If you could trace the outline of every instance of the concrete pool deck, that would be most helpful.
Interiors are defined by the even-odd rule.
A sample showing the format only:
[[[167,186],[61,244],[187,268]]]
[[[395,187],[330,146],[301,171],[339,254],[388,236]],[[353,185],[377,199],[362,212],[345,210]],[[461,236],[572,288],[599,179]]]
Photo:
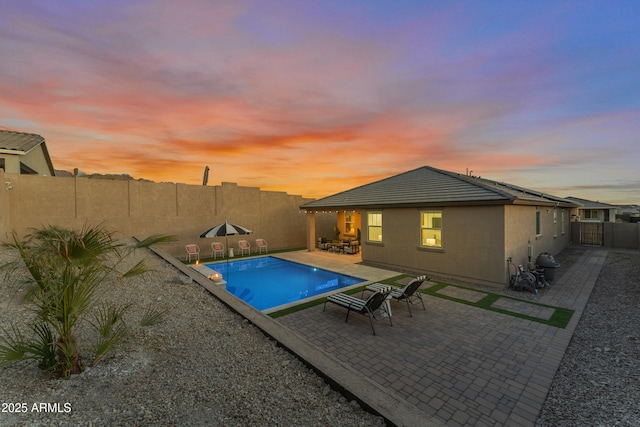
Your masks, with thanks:
[[[372,335],[366,317],[352,315],[347,324],[344,320],[344,310],[338,307],[315,306],[275,319],[258,312],[178,261],[174,265],[210,291],[215,296],[250,321],[332,381],[333,385],[348,395],[353,396],[394,425],[419,426],[439,425],[456,426],[484,426],[507,425],[534,426],[560,363],[608,253],[607,249],[597,248],[588,250],[554,285],[538,298],[538,302],[576,311],[565,329],[428,295],[423,296],[427,309],[413,308],[414,317],[409,317],[405,306],[393,302],[393,327],[381,321],[376,324],[376,336]],[[274,254],[281,258],[316,266],[376,282],[399,274],[395,272],[359,265],[359,256],[300,251]],[[528,302],[511,304],[526,311]]]

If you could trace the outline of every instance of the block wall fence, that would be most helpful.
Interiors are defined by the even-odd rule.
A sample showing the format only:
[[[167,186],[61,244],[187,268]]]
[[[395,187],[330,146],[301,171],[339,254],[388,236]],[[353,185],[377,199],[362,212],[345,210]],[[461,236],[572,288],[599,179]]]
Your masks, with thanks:
[[[185,244],[195,243],[200,246],[203,258],[211,255],[210,243],[217,240],[225,242],[225,238],[211,239],[199,239],[199,234],[225,220],[251,229],[254,234],[247,236],[231,236],[227,238],[228,245],[237,249],[237,240],[248,239],[254,248],[256,238],[266,239],[270,249],[301,248],[306,247],[307,218],[305,213],[300,211],[299,206],[313,199],[281,192],[263,191],[254,187],[242,187],[234,183],[224,182],[218,186],[208,186],[128,180],[117,180],[80,177],[47,177],[35,175],[7,174],[0,168],[2,183],[0,190],[0,241],[11,241],[13,233],[23,238],[31,229],[51,225],[75,229],[102,224],[119,238],[139,237],[143,238],[153,234],[169,234],[177,236],[177,242],[162,246],[164,250],[180,260],[186,257]],[[330,234],[336,224],[336,214],[316,215],[316,227],[321,233]]]

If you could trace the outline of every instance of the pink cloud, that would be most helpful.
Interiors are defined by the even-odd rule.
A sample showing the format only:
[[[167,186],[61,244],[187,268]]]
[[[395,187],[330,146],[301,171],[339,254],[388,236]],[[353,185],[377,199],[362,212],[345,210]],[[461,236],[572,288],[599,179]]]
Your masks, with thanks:
[[[350,17],[340,15],[320,25],[315,16],[303,13],[308,6],[267,8],[248,2],[190,1],[188,6],[169,0],[153,2],[126,2],[116,7],[94,1],[45,10],[40,4],[27,10],[15,5],[6,9],[0,19],[0,56],[13,59],[0,65],[0,122],[33,123],[34,129],[19,129],[45,135],[56,167],[91,172],[125,173],[154,180],[199,183],[204,165],[212,167],[211,182],[226,181],[319,197],[427,164],[463,173],[466,168],[504,180],[515,170],[535,171],[552,166],[566,169],[570,163],[593,166],[598,162],[623,170],[636,170],[613,155],[604,148],[612,139],[631,141],[636,136],[628,123],[637,121],[637,110],[618,117],[595,114],[566,115],[559,107],[569,105],[568,98],[586,87],[569,85],[565,72],[576,64],[551,49],[561,29],[539,30],[535,19],[525,19],[511,30],[475,40],[476,11],[448,7],[393,23],[383,20],[361,23],[362,29],[343,27]]]

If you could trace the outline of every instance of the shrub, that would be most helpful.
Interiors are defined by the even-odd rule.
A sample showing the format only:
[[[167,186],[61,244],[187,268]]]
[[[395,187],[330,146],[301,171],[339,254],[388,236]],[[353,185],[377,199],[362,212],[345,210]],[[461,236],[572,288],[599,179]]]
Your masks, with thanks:
[[[73,374],[80,373],[84,367],[76,334],[77,325],[87,321],[97,333],[98,337],[93,348],[95,355],[93,363],[97,363],[125,336],[127,329],[122,316],[128,307],[100,301],[97,291],[110,275],[126,279],[149,271],[142,260],[126,271],[119,271],[125,261],[136,249],[175,240],[172,236],[152,236],[135,245],[125,245],[114,240],[113,233],[106,230],[103,226],[85,227],[81,230],[70,230],[53,226],[35,230],[22,241],[15,236],[12,243],[4,244],[20,254],[20,259],[1,266],[7,279],[18,276],[14,274],[17,269],[26,267],[30,276],[26,281],[28,288],[26,302],[34,313],[23,327],[29,334],[22,333],[19,325],[13,324],[10,329],[3,329],[0,334],[0,363],[7,364],[23,361],[34,361],[49,376],[68,378]],[[97,313],[93,321],[86,318],[91,309],[97,305]]]

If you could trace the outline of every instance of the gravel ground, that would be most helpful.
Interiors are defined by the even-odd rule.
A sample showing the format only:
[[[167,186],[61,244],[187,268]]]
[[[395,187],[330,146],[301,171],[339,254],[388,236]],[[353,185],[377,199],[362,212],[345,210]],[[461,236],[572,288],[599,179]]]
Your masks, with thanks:
[[[331,389],[322,379],[244,320],[231,312],[197,285],[175,283],[176,270],[147,252],[140,251],[137,256],[145,258],[156,271],[146,277],[123,283],[114,282],[105,287],[105,297],[133,305],[127,317],[131,331],[127,340],[99,364],[68,380],[44,380],[35,366],[7,367],[0,372],[0,426],[76,425],[95,426],[129,425],[152,426],[246,426],[250,425],[273,426],[382,426],[384,420],[366,412]],[[536,427],[575,426],[640,426],[640,335],[638,326],[640,322],[640,266],[637,253],[611,252],[553,383]],[[24,315],[20,304],[16,287],[1,281],[0,328]],[[137,322],[149,304],[166,309],[170,314],[164,323],[142,328]],[[581,256],[585,249],[571,246],[555,257],[562,265],[556,272],[556,281]],[[89,330],[83,328],[78,335],[87,344],[93,339]],[[27,412],[15,413],[3,412],[25,402]],[[0,250],[0,262],[9,256],[6,250]],[[48,404],[48,412],[38,412],[42,403]],[[92,355],[86,351],[82,354],[88,359]],[[526,293],[514,293],[520,298]]]
[[[365,411],[336,392],[298,360],[237,315],[231,312],[196,283],[182,284],[172,282],[177,271],[146,251],[138,251],[136,255],[146,258],[156,273],[124,283],[110,283],[104,287],[106,298],[134,304],[128,314],[130,336],[101,363],[68,380],[43,380],[41,372],[34,366],[9,367],[0,371],[0,426],[48,426],[63,425],[86,426],[251,426],[382,426],[384,420]],[[16,287],[1,279],[0,327],[8,327],[10,320],[24,316],[17,297],[8,298],[16,293]],[[165,322],[144,328],[137,324],[149,304],[169,310],[169,315]],[[89,344],[93,337],[87,328],[78,333],[82,343]],[[38,412],[41,403],[50,404],[47,412]],[[9,255],[5,249],[0,249],[0,261]],[[82,351],[86,361],[91,357],[90,351]],[[14,413],[16,405],[27,412]]]
[[[637,252],[610,252],[553,382],[537,423],[537,427],[603,426],[640,426],[640,258]]]

